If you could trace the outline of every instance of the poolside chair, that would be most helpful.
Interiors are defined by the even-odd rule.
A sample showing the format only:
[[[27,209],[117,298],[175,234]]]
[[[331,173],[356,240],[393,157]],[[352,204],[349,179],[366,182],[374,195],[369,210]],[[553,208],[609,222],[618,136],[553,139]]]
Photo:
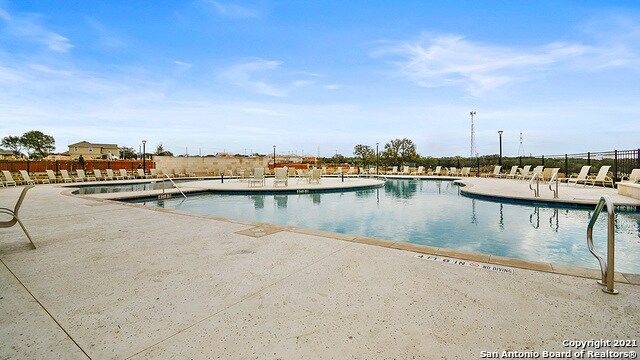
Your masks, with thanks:
[[[249,187],[256,185],[264,186],[265,184],[265,173],[264,168],[255,168],[253,172],[253,177],[249,179],[248,178],[248,183]]]
[[[283,186],[288,186],[288,180],[287,167],[282,167],[284,168],[275,168],[275,175],[273,183],[273,186],[276,187],[279,183],[283,183],[285,185]]]
[[[517,165],[513,165],[509,173],[501,174],[498,175],[499,178],[515,178],[518,168],[518,166]]]
[[[537,175],[541,180],[543,175],[544,167],[542,166],[537,166],[527,174],[525,175],[523,175],[522,179],[530,179]]]
[[[299,183],[300,181],[304,181],[309,182],[309,175],[307,170],[306,172],[301,169],[296,169],[296,175],[297,181],[295,182]]]
[[[436,166],[435,170],[432,171],[427,173],[427,176],[434,175],[441,175],[441,166]]]
[[[451,176],[459,176],[459,172],[457,168],[455,167],[450,167],[448,170],[448,175]]]
[[[346,176],[352,176],[357,175],[356,172],[355,167],[349,167],[349,169],[347,173],[347,174],[344,175]]]
[[[530,171],[531,165],[527,165],[520,169],[519,170],[520,174],[519,174],[516,176],[520,179],[524,179],[530,175]]]
[[[158,170],[157,169],[153,168],[149,170],[150,174],[153,178],[159,178],[163,176],[158,172]]]
[[[612,188],[614,187],[614,183],[612,178],[608,176],[609,170],[611,166],[607,165],[600,167],[598,174],[595,176],[589,177],[585,183],[585,187],[587,182],[591,182],[591,186],[596,186],[594,185],[598,182],[602,182],[602,187],[606,187],[607,182],[611,184]]]
[[[28,185],[34,185],[37,183],[33,180],[32,180],[26,170],[19,170],[19,171],[24,183]]]
[[[309,183],[315,182],[320,185],[322,173],[321,170],[322,169],[312,169],[310,172]]]
[[[470,176],[470,172],[471,168],[469,167],[464,167],[461,169],[460,176],[464,177],[468,177]]]
[[[591,167],[590,165],[586,165],[581,168],[580,172],[577,176],[573,175],[572,175],[567,179],[567,185],[572,182],[577,186],[578,183],[583,182],[586,186],[586,182],[588,178],[588,174]]]
[[[186,177],[186,174],[184,169],[174,169],[174,173],[176,177]]]
[[[144,169],[140,168],[138,168],[137,171],[137,177],[143,179],[147,179],[152,177],[153,176],[149,174],[145,174]]]
[[[632,183],[636,183],[640,182],[640,169],[633,169],[629,175],[628,178],[628,182]]]
[[[342,167],[337,167],[335,170],[334,174],[339,176],[343,174]]]
[[[391,169],[390,174],[398,174],[398,166],[392,166],[392,171]]]
[[[325,167],[323,167],[321,168],[322,172],[323,175],[327,175],[327,168]]]
[[[485,173],[480,176],[484,177],[498,177],[499,173],[500,174],[501,167],[502,166],[498,165],[494,167],[494,169],[493,173]]]
[[[59,180],[53,171],[54,170],[46,170],[47,175],[50,183],[57,183]]]
[[[104,176],[105,180],[114,180],[115,178],[115,177],[114,173],[112,169],[109,168],[105,170],[105,174]]]
[[[17,186],[17,182],[14,180],[10,172],[6,170],[2,170],[2,172],[5,178],[5,180],[4,182],[6,186],[11,186],[9,185]]]
[[[73,178],[69,175],[68,171],[64,169],[60,170],[60,171],[62,178],[62,179],[65,183],[70,182],[72,182],[77,181],[75,182],[82,181]]]
[[[422,175],[424,171],[424,166],[418,166],[417,170],[413,172],[412,171],[410,175]]]
[[[77,176],[76,178],[83,182],[85,181],[89,181],[91,179],[87,177],[83,169],[77,169],[76,172]],[[96,180],[94,179],[96,178],[92,177],[93,180]],[[75,180],[77,181],[79,180]]]
[[[400,175],[409,175],[409,166],[403,166],[401,173],[400,171],[399,174]]]
[[[95,178],[97,181],[106,180],[104,176],[102,174],[100,169],[96,169],[94,168],[93,170]]]
[[[34,185],[28,185],[23,188],[19,197],[15,205],[13,210],[6,208],[0,208],[0,213],[10,215],[13,219],[6,221],[0,221],[0,228],[9,228],[13,226],[17,223],[19,224],[29,240],[34,250],[36,247],[21,220],[19,219],[18,214],[19,210],[26,195],[27,191],[34,187]]]
[[[126,169],[119,169],[120,174],[123,179],[135,179],[135,176],[129,175]]]

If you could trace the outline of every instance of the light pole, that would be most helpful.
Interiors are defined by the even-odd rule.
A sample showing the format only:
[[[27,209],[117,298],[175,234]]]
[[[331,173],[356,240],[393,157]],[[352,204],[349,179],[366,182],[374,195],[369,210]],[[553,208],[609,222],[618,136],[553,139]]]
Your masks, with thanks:
[[[274,173],[275,175],[276,163],[276,145],[273,145],[273,163]]]
[[[376,143],[376,175],[379,175],[379,151],[378,146],[379,148],[379,143]]]
[[[146,140],[142,140],[143,150],[143,172],[146,172],[146,160],[145,162],[146,154]]]
[[[500,148],[499,157],[499,164],[501,167],[502,163],[502,137],[503,131],[501,130],[498,131],[499,137],[499,143],[500,145],[499,150]]]
[[[476,115],[476,111],[472,111],[470,112],[471,120],[471,142],[470,157],[473,158],[473,157],[476,152],[475,139],[475,135],[473,119],[474,115]]]

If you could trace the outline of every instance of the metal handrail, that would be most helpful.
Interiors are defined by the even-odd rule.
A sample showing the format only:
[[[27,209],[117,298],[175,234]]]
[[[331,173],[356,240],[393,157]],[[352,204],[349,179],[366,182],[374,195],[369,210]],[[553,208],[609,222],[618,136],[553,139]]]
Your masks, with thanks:
[[[534,195],[535,197],[539,197],[539,186],[540,174],[537,172],[535,172],[532,177],[529,184],[529,188],[534,191]],[[534,180],[536,180],[536,189],[533,189],[532,186]]]
[[[187,198],[183,191],[179,188],[177,184],[172,180],[168,174],[164,174],[164,177],[167,177],[165,178],[169,179],[176,189],[180,190],[179,191],[185,199]],[[164,184],[164,178],[163,179],[163,195],[165,191]]]
[[[597,259],[600,265],[601,271],[601,280],[598,281],[599,284],[607,287],[601,290],[609,294],[618,294],[618,291],[614,289],[614,254],[615,234],[614,227],[615,221],[614,206],[611,198],[607,195],[603,195],[600,199],[596,207],[587,227],[587,243],[589,250]],[[606,204],[608,215],[608,225],[607,248],[607,260],[605,261],[601,255],[596,252],[593,243],[593,227],[602,209]]]
[[[558,199],[559,181],[557,175],[557,173],[554,173],[548,183],[548,186],[550,190],[554,193],[554,199]],[[555,180],[555,190],[552,188],[552,184]]]

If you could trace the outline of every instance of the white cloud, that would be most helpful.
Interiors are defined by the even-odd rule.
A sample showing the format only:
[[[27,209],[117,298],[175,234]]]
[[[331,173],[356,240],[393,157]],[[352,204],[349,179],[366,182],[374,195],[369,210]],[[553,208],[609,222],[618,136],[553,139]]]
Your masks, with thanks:
[[[211,0],[207,0],[206,3],[210,5],[214,9],[218,15],[225,17],[236,18],[254,18],[259,16],[258,12],[245,6],[233,3],[224,3],[219,1]]]
[[[65,37],[57,33],[47,30],[44,26],[40,24],[40,20],[39,16],[33,15],[26,16],[16,15],[12,16],[7,12],[1,9],[0,10],[0,18],[6,22],[7,26],[7,31],[14,36],[32,41],[43,45],[55,52],[66,52],[73,47],[68,38]]]

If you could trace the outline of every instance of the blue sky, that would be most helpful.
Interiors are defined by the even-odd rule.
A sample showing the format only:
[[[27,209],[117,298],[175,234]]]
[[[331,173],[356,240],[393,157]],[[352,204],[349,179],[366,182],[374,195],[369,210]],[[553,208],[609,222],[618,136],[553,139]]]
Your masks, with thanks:
[[[337,152],[349,156],[355,144],[382,145],[395,138],[411,138],[423,156],[468,156],[470,152],[470,110],[476,111],[475,120],[477,152],[482,155],[498,153],[498,130],[503,130],[504,156],[518,156],[520,130],[523,134],[525,152],[540,155],[639,148],[640,140],[640,3],[635,1],[267,1],[194,0],[190,1],[0,1],[0,137],[38,130],[54,136],[59,151],[66,151],[69,144],[83,140],[139,148],[142,138],[152,150],[158,143],[177,154],[211,154],[222,151],[271,153],[274,144],[279,152],[331,156]]]

